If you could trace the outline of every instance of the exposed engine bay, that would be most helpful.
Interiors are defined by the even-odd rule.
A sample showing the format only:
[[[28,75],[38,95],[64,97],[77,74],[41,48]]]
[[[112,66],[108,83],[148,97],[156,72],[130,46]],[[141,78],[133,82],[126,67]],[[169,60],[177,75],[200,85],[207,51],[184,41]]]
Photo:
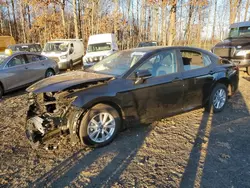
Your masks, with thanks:
[[[71,105],[75,98],[67,98],[66,96],[71,93],[68,91],[61,92],[53,92],[41,93],[37,94],[31,93],[29,95],[29,102],[30,106],[27,115],[26,134],[31,143],[37,144],[37,145],[52,137],[56,134],[58,134],[64,131],[64,132],[68,131],[70,126],[68,121],[71,113],[72,114],[76,112]]]

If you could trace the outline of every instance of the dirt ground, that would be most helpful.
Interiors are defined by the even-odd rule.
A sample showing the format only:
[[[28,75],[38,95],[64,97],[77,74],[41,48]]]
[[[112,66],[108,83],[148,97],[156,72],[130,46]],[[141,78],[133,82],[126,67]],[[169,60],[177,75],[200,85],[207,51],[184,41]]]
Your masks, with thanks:
[[[0,148],[1,152],[0,159],[0,187],[101,187],[222,187],[241,188],[250,186],[250,77],[246,75],[241,75],[239,90],[230,100],[224,111],[218,114],[208,114],[202,109],[179,115],[156,122],[149,126],[140,125],[120,133],[113,143],[103,148],[93,149],[80,145],[72,146],[68,137],[62,137],[58,139],[58,149],[49,151],[43,149],[33,150],[27,142],[24,132],[25,113],[27,107],[26,102],[27,94],[23,91],[8,94],[0,103]]]

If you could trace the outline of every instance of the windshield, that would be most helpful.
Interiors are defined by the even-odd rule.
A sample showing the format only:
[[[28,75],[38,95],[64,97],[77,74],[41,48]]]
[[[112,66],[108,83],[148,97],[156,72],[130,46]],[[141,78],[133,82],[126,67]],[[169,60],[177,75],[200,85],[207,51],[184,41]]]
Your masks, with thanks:
[[[250,37],[250,27],[241,27],[237,28],[231,28],[229,34],[229,38],[233,38],[244,37]]]
[[[4,60],[8,57],[4,55],[0,55],[0,65],[4,63]]]
[[[89,44],[87,50],[88,52],[92,52],[103,51],[111,50],[111,43],[100,43],[96,44]]]
[[[119,76],[123,75],[126,72],[134,65],[144,56],[145,52],[125,51],[121,51],[109,56],[96,64],[88,69],[90,71],[98,72],[101,73],[114,75]]]
[[[44,48],[44,52],[66,52],[68,49],[68,45],[69,47],[68,43],[59,42],[57,43],[47,43]]]

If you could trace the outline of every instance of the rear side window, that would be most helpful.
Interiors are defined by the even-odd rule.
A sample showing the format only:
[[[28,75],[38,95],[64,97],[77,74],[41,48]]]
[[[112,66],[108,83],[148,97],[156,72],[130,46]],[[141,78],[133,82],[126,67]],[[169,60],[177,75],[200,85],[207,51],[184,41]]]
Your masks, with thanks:
[[[40,61],[40,59],[39,55],[27,54],[26,57],[27,55],[28,63],[30,63]]]
[[[202,56],[202,54],[198,52],[191,51],[187,51],[183,50],[181,52],[183,63],[184,70],[187,71],[202,68],[211,64],[211,62],[210,58],[206,55]]]

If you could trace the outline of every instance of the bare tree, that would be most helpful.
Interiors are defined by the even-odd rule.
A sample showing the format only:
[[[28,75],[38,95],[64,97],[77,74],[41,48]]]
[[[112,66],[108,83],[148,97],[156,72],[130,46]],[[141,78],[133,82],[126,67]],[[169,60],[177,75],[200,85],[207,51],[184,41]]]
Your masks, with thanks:
[[[79,38],[78,25],[77,17],[76,8],[76,0],[73,0],[73,16],[74,24],[75,38]]]

